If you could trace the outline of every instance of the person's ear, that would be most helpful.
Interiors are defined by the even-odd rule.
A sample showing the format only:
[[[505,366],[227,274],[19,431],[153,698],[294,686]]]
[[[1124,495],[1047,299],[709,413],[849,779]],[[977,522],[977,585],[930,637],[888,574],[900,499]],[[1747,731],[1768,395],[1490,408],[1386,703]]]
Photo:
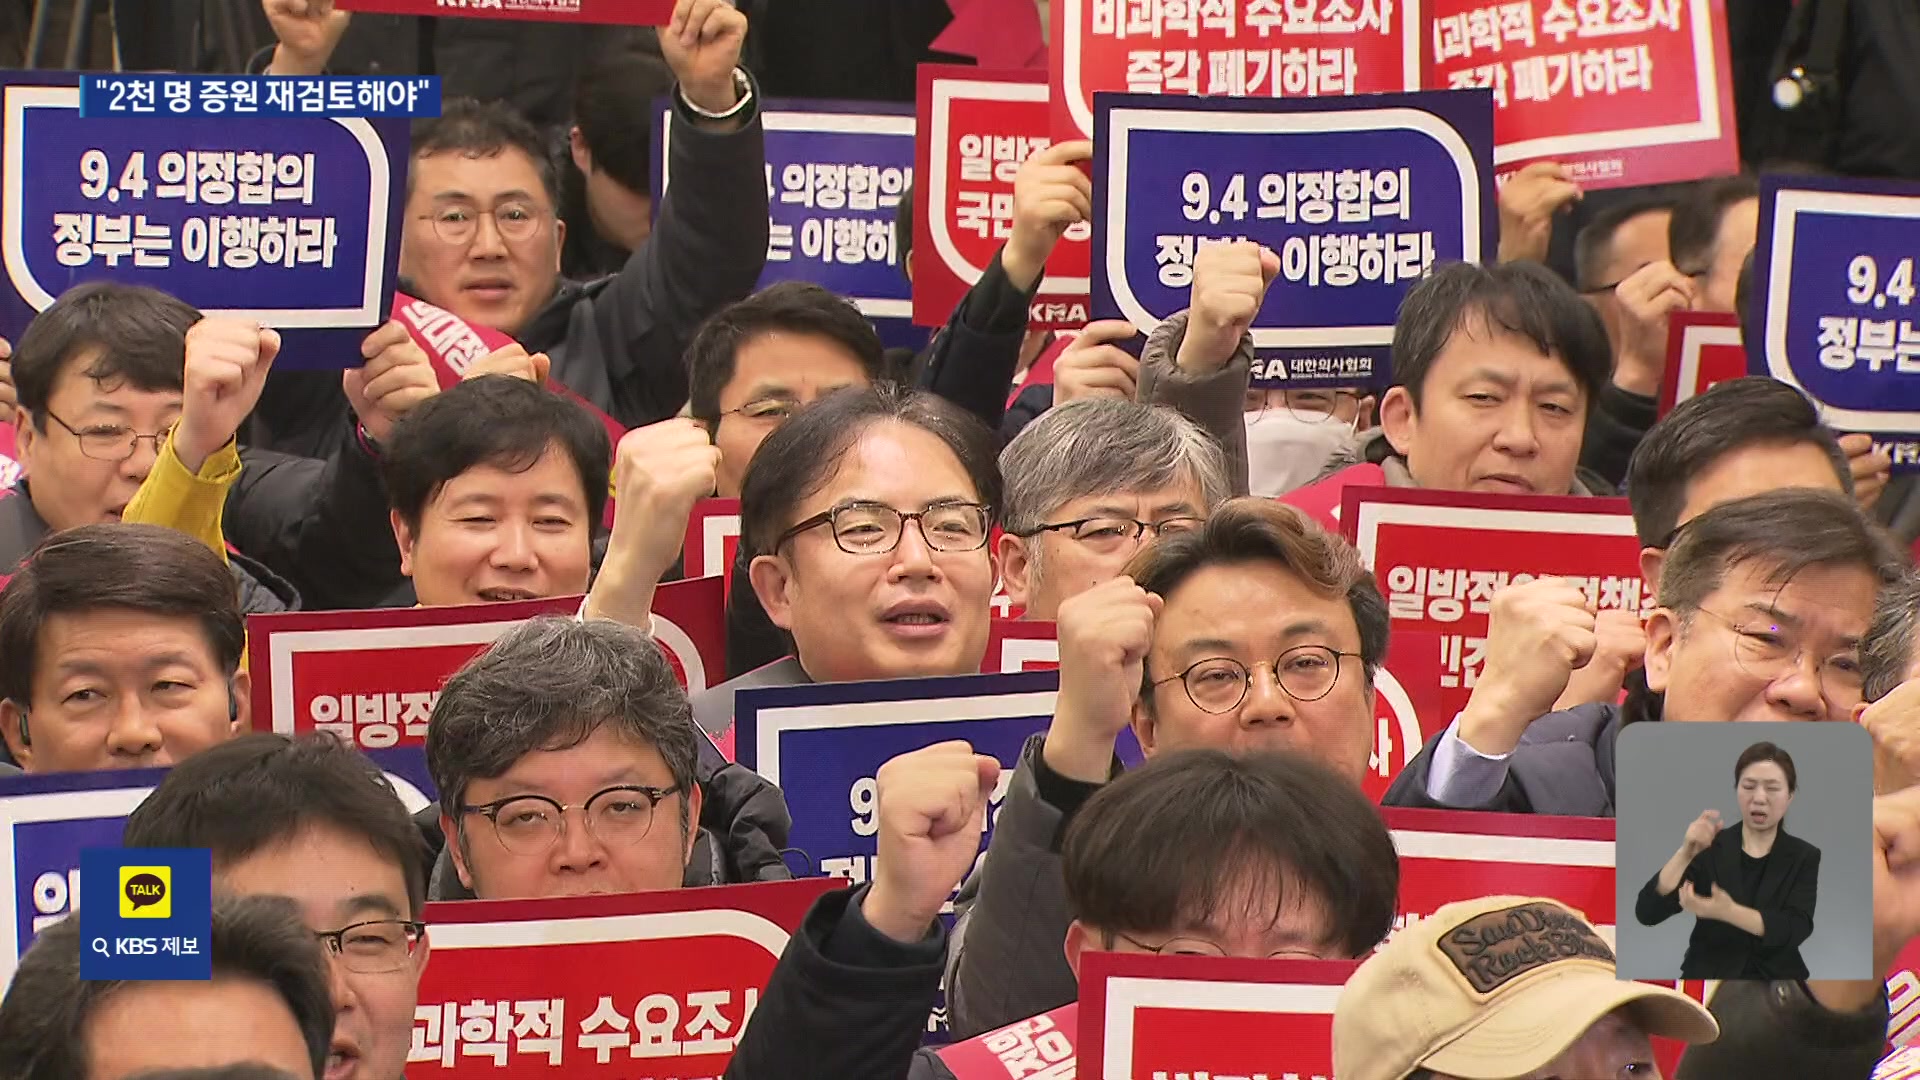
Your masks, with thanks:
[[[1396,454],[1404,457],[1408,453],[1417,425],[1417,415],[1411,395],[1404,386],[1395,386],[1388,390],[1379,403],[1381,426],[1386,437]]]
[[[23,771],[30,772],[33,755],[27,710],[12,700],[0,700],[0,736],[4,736],[4,742],[14,761]]]
[[[1136,700],[1132,708],[1130,725],[1145,757],[1150,758],[1158,751],[1157,736],[1157,723],[1150,707],[1144,700]]]
[[[1658,595],[1659,581],[1667,552],[1665,548],[1647,547],[1641,550],[1639,558],[1642,580],[1645,586],[1652,594]]]
[[[593,170],[591,153],[581,130],[577,125],[571,127],[568,134],[568,140],[571,159],[582,174],[590,174]]]
[[[230,733],[236,737],[249,731],[251,727],[251,684],[249,671],[242,667],[228,680]]]
[[[699,833],[703,804],[703,790],[697,780],[685,797],[688,811],[688,824],[682,862],[683,868],[691,861]]]
[[[1077,919],[1069,925],[1063,946],[1064,954],[1070,969],[1077,978],[1079,971],[1081,954],[1089,949],[1099,950],[1093,932]]]
[[[754,591],[769,619],[776,626],[791,633],[793,625],[793,602],[791,596],[793,576],[792,570],[783,556],[763,555],[754,558],[749,566],[749,579]]]
[[[413,577],[413,553],[416,537],[398,510],[391,510],[390,515],[390,526],[393,532],[400,559],[400,568],[402,575],[409,578]]]
[[[567,227],[565,221],[556,215],[554,219],[554,234],[555,240],[553,248],[553,267],[556,273],[561,272],[563,267],[564,247]]]
[[[28,465],[40,438],[40,433],[34,426],[30,412],[23,406],[15,406],[12,419],[15,435],[15,457],[24,465]]]
[[[445,845],[459,881],[468,891],[477,893],[471,872],[467,864],[464,840],[454,819],[443,811],[438,818]]]
[[[1031,602],[1030,562],[1024,546],[1029,542],[1039,543],[1039,537],[1025,538],[1002,532],[997,547],[1000,579],[1003,587],[1013,605],[1025,609]]]
[[[1647,645],[1643,661],[1648,689],[1663,694],[1671,682],[1675,649],[1679,635],[1678,617],[1668,608],[1656,608],[1649,615],[1645,629]]]

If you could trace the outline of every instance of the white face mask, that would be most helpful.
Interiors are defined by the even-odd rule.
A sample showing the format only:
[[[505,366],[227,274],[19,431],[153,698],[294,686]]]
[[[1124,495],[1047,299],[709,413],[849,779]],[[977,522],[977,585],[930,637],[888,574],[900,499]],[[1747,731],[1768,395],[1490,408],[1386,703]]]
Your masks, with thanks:
[[[1274,498],[1307,484],[1316,478],[1335,454],[1352,448],[1356,434],[1350,424],[1331,417],[1320,420],[1303,420],[1287,407],[1272,406],[1260,413],[1244,414],[1247,441],[1250,493],[1258,497]]]

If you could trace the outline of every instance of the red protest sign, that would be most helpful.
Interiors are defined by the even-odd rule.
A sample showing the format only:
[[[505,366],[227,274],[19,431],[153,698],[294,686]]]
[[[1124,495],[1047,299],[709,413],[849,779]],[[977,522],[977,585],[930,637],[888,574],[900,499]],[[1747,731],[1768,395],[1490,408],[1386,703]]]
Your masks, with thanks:
[[[964,66],[920,65],[915,175],[925,178],[915,208],[916,259],[913,280],[913,319],[920,326],[943,326],[966,292],[978,281],[1012,230],[1015,176],[1025,159],[1051,145],[1046,77],[1040,71],[990,71]],[[1029,310],[1032,326],[1077,328],[1088,321],[1091,227],[1083,222],[1068,230],[1046,265],[1048,272]]]
[[[670,22],[676,0],[336,0],[337,6],[345,10],[379,14],[485,18],[513,20],[614,25],[644,25],[665,26]]]
[[[409,1076],[432,1075],[434,1064],[457,1078],[481,1070],[501,1080],[624,1080],[637,1074],[720,1077],[783,950],[815,898],[845,883],[818,879],[561,899],[438,903],[428,905],[425,917],[432,926],[433,960],[421,978],[409,1056]]]
[[[1073,1080],[1076,1063],[1074,1038],[1078,1028],[1078,1001],[1048,1012],[937,1050],[942,1065],[958,1080],[1006,1080],[1017,1075],[1028,1080]]]
[[[1050,64],[1055,138],[1088,138],[1093,128],[1092,94],[1099,91],[1250,97],[1329,97],[1420,89],[1420,4],[1372,0],[1250,0],[1242,7],[1229,0],[1201,0],[1183,5],[1137,3],[1126,0],[1053,0],[1051,7]]]
[[[730,595],[733,565],[738,551],[740,532],[739,500],[715,498],[698,501],[689,516],[688,529],[683,549],[683,571],[688,578],[718,576],[722,578],[724,595]]]
[[[990,624],[988,644],[981,668],[982,673],[1008,673],[1039,670],[1053,670],[1059,667],[1059,650],[1055,623],[994,618]]]
[[[1658,399],[1657,416],[1664,417],[1679,403],[1699,394],[1718,382],[1741,377],[1748,373],[1747,358],[1741,329],[1737,317],[1730,314],[1703,312],[1675,312],[1669,318],[1667,357]]]
[[[1266,1076],[1327,1080],[1332,1077],[1332,1015],[1342,987],[1359,964],[1349,961],[1276,960],[1198,956],[1089,952],[1081,954],[1079,1032],[1080,1076],[1102,1080],[1144,1080],[1151,1077]]]
[[[724,577],[704,577],[661,584],[655,591],[650,632],[672,664],[682,686],[693,694],[725,680],[725,642]]]
[[[1910,942],[1899,954],[1887,979],[1887,988],[1890,1012],[1888,1041],[1896,1047],[1914,1045],[1920,1037],[1920,938]]]
[[[1495,168],[1500,181],[1531,161],[1554,160],[1566,166],[1572,180],[1592,189],[1692,180],[1739,170],[1723,0],[1659,0],[1614,4],[1584,0],[1430,0],[1425,86],[1432,89],[1489,88],[1495,100]]]

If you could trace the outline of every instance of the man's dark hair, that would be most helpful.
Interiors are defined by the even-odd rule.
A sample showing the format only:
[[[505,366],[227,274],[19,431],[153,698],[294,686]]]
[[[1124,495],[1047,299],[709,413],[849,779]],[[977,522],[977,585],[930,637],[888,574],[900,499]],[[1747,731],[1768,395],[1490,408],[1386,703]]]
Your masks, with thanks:
[[[174,530],[158,526],[122,523],[81,526],[48,536],[31,553],[0,594],[0,698],[30,707],[43,627],[51,616],[106,611],[127,611],[198,620],[218,670],[229,676],[238,670],[244,647],[244,624],[234,578],[223,560],[203,543]]]
[[[1395,848],[1375,806],[1349,781],[1306,754],[1264,751],[1238,757],[1212,748],[1169,752],[1103,786],[1069,822],[1062,847],[1065,888],[1072,917],[1105,934],[1147,935],[1173,933],[1203,924],[1216,915],[1265,914],[1276,923],[1287,909],[1298,906],[1325,912],[1332,941],[1349,957],[1360,958],[1388,935],[1395,914],[1399,874]],[[1271,912],[1225,911],[1227,904],[1271,899]]]
[[[1907,679],[1906,674],[1913,663],[1917,638],[1916,627],[1920,622],[1920,574],[1908,573],[1902,575],[1899,581],[1881,590],[1876,603],[1876,609],[1860,649],[1863,699],[1869,702],[1878,701]]]
[[[1613,254],[1613,241],[1619,230],[1629,222],[1643,215],[1671,210],[1674,202],[1667,198],[1645,198],[1613,205],[1597,213],[1577,234],[1574,244],[1575,288],[1582,293],[1596,292],[1615,286],[1619,282],[1603,280],[1603,275]]]
[[[43,929],[20,961],[0,1008],[0,1076],[10,1080],[74,1080],[88,1075],[86,1028],[90,1019],[109,998],[131,986],[160,987],[168,984],[116,981],[83,981],[80,975],[81,926],[78,916],[71,916]],[[297,908],[287,898],[262,896],[240,898],[217,896],[213,903],[209,950],[214,978],[250,979],[270,986],[290,1011],[307,1045],[315,1078],[324,1074],[335,1022],[326,958],[313,934],[302,924]]]
[[[893,226],[896,254],[902,275],[906,277],[909,258],[915,245],[915,188],[910,182],[903,191],[895,211]]]
[[[608,494],[612,447],[606,428],[576,401],[511,375],[485,375],[465,380],[428,399],[396,426],[381,462],[392,505],[409,527],[417,531],[426,507],[450,481],[483,464],[515,472],[532,468],[555,444],[575,467],[584,489],[588,523],[593,530],[600,526]]]
[[[443,153],[457,153],[470,159],[494,158],[511,149],[525,154],[538,175],[550,208],[559,206],[559,194],[556,169],[540,131],[511,106],[499,101],[480,101],[469,98],[455,98],[445,103],[440,116],[415,122],[412,131],[411,156],[414,160]],[[410,196],[416,173],[410,171],[408,180]],[[637,117],[633,122],[644,130],[646,121]]]
[[[676,80],[670,68],[658,57],[630,50],[618,50],[601,55],[581,71],[574,88],[573,118],[591,155],[594,171],[603,172],[625,188],[646,195],[651,187],[651,132],[654,100],[671,92]]]
[[[1715,505],[1683,526],[1668,551],[1659,586],[1658,604],[1675,612],[1684,624],[1734,569],[1746,563],[1767,571],[1767,582],[1783,586],[1807,568],[1859,568],[1872,573],[1880,589],[1899,581],[1907,568],[1904,556],[1880,527],[1865,517],[1852,497],[1819,489],[1786,488]]]
[[[844,349],[857,360],[873,383],[881,381],[885,373],[885,348],[869,320],[850,302],[816,284],[794,281],[774,284],[720,310],[704,323],[686,350],[691,415],[711,427],[719,422],[721,395],[736,374],[738,350],[764,334],[779,333],[825,338]]]
[[[14,346],[11,371],[19,403],[32,415],[36,428],[44,431],[46,407],[62,369],[85,354],[92,354],[80,374],[101,384],[122,384],[146,393],[183,390],[185,333],[202,318],[199,310],[157,289],[96,280],[75,286],[34,317]]]
[[[1743,348],[1747,346],[1748,320],[1750,314],[1757,247],[1746,254],[1736,285],[1735,300],[1735,316],[1741,334]]]
[[[1771,742],[1761,741],[1750,746],[1742,752],[1737,761],[1735,778],[1737,784],[1750,766],[1762,762],[1772,762],[1779,766],[1784,773],[1789,793],[1797,791],[1797,775],[1793,760],[1789,753]]]
[[[1221,504],[1198,530],[1167,534],[1135,555],[1124,572],[1148,591],[1165,598],[1198,571],[1208,567],[1272,562],[1282,565],[1324,598],[1345,598],[1359,633],[1363,677],[1370,684],[1387,650],[1389,634],[1388,609],[1374,578],[1351,545],[1324,529],[1297,508],[1263,498],[1240,497]],[[1143,670],[1143,681],[1155,676]]]
[[[1670,261],[1681,273],[1697,276],[1706,273],[1715,261],[1720,230],[1726,212],[1741,201],[1759,197],[1758,179],[1748,173],[1705,180],[1685,189],[1675,202],[1669,226]]]
[[[1461,262],[1440,267],[1407,294],[1396,320],[1391,351],[1394,383],[1407,389],[1416,410],[1421,407],[1427,375],[1456,332],[1483,333],[1486,329],[1522,338],[1543,354],[1560,359],[1583,391],[1589,416],[1612,373],[1612,348],[1599,315],[1559,276],[1541,265],[1528,260],[1487,267]]]
[[[516,626],[448,679],[433,710],[426,742],[427,763],[444,813],[464,832],[466,791],[473,780],[499,777],[530,752],[576,747],[607,725],[625,740],[657,748],[681,792],[681,829],[689,829],[689,799],[696,782],[699,744],[689,702],[663,652],[645,632],[612,621],[543,617]]]
[[[1730,453],[1752,447],[1789,447],[1804,444],[1817,448],[1831,460],[1841,488],[1852,494],[1851,469],[1831,430],[1824,425],[1815,405],[1797,388],[1767,376],[1747,376],[1724,381],[1683,402],[1651,427],[1632,455],[1625,480],[1639,542],[1645,547],[1662,547],[1669,543],[1686,503],[1691,482]]]
[[[296,739],[277,733],[256,733],[213,746],[176,765],[127,819],[123,845],[138,848],[208,848],[217,872],[260,851],[288,842],[305,829],[322,825],[366,842],[375,852],[398,867],[406,886],[408,909],[392,915],[419,919],[426,898],[427,854],[422,836],[385,774],[371,760],[330,734],[320,733]]]
[[[828,484],[849,451],[875,425],[891,422],[917,428],[937,438],[955,455],[974,488],[978,500],[996,514],[1001,504],[1002,484],[997,462],[996,437],[974,416],[936,395],[883,383],[870,389],[832,394],[796,414],[769,435],[749,465],[741,486],[741,549],[747,559],[772,553],[777,538],[793,524],[800,504]]]

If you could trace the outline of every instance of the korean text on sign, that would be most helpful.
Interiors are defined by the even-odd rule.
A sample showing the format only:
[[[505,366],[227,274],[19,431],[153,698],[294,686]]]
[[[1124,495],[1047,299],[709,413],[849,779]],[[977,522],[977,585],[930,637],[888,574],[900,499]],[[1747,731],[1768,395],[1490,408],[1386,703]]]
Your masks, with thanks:
[[[295,117],[435,117],[440,115],[440,86],[438,76],[195,76],[134,74],[89,75],[82,77],[81,114],[83,118],[117,117],[246,116]]]

